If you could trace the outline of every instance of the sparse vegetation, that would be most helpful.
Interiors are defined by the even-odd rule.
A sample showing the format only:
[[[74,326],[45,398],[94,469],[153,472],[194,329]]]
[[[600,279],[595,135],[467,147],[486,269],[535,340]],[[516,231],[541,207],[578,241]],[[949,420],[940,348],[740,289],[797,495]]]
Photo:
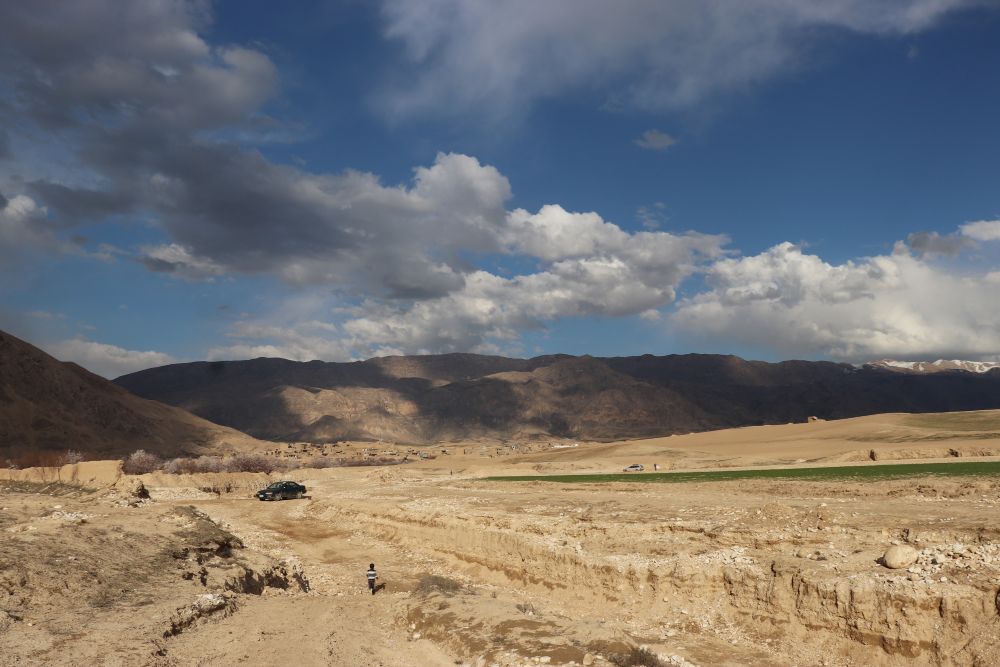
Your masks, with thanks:
[[[196,458],[174,458],[167,462],[163,466],[163,471],[169,474],[185,474],[222,472],[224,458],[215,456],[203,456]]]
[[[79,463],[87,459],[81,452],[71,449],[64,451],[54,451],[9,447],[5,450],[0,448],[0,458],[3,462],[3,467],[11,469],[19,469],[31,467],[59,467],[63,465]]]
[[[1000,461],[980,461],[974,462],[895,464],[799,468],[730,470],[713,470],[693,472],[674,472],[635,474],[599,474],[532,476],[506,476],[486,477],[485,481],[534,481],[576,483],[641,482],[653,483],[704,482],[755,479],[808,479],[824,481],[849,480],[884,480],[923,476],[1000,476]]]
[[[319,456],[303,459],[262,454],[244,453],[227,456],[180,457],[156,463],[142,449],[126,458],[124,470],[128,474],[139,474],[158,470],[170,474],[178,474],[250,472],[274,473],[303,468],[317,469],[362,466],[385,466],[403,463],[401,459],[383,458],[350,459]]]
[[[289,466],[286,462],[276,457],[249,453],[240,453],[231,456],[226,459],[226,466],[234,471],[269,473],[279,470],[287,470]]]
[[[153,472],[160,469],[163,463],[162,459],[155,454],[139,449],[128,456],[123,463],[123,471],[128,474],[143,474]]]
[[[395,465],[404,463],[405,461],[400,459],[380,458],[356,459],[340,459],[338,465],[333,467],[352,467],[375,466]]]
[[[203,486],[199,487],[199,491],[206,493],[210,493],[218,496],[231,493],[235,489],[231,483],[227,483],[222,485],[217,485]]]

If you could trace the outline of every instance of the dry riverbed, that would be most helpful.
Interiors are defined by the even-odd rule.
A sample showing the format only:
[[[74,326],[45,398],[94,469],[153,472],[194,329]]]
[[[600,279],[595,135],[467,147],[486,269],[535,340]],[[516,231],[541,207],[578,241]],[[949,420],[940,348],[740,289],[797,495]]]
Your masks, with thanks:
[[[1000,665],[1000,530],[995,523],[1000,483],[991,477],[857,482],[754,480],[684,484],[487,482],[438,470],[394,468],[302,472],[310,498],[266,504],[250,499],[261,478],[234,475],[221,494],[199,490],[197,479],[146,477],[150,500],[136,498],[134,482],[126,478],[110,488],[88,490],[75,486],[4,482],[0,504],[0,654],[18,664],[184,665],[275,664],[293,652],[301,665],[605,665],[640,645],[672,665]],[[878,561],[891,545],[913,546],[915,562],[893,570]],[[386,587],[371,597],[364,584],[364,569],[374,560]]]

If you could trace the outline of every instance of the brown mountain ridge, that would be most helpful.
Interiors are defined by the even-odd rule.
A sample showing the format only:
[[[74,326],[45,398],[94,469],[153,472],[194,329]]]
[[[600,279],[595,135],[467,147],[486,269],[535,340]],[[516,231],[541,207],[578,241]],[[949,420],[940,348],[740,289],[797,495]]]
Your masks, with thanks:
[[[0,460],[23,460],[27,456],[75,450],[90,457],[119,455],[143,448],[165,455],[212,453],[253,444],[253,439],[240,432],[207,421],[176,407],[138,397],[121,387],[74,364],[60,362],[37,348],[7,333],[0,332]]]
[[[264,439],[326,442],[341,439],[382,439],[406,442],[424,442],[476,437],[521,437],[539,435],[605,440],[692,432],[739,426],[804,421],[810,415],[831,419],[887,412],[931,412],[1000,408],[1000,371],[925,375],[902,374],[875,367],[811,361],[759,362],[732,356],[699,354],[602,358],[555,355],[524,359],[468,354],[382,357],[347,363],[274,359],[176,364],[122,376],[114,381],[138,395],[176,405],[202,417]]]

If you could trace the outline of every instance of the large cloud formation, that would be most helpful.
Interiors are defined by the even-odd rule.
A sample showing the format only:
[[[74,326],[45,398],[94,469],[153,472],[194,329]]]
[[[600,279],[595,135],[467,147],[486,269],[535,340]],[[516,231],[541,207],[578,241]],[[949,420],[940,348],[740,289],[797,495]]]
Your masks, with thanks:
[[[194,280],[256,274],[284,282],[289,293],[312,295],[299,310],[243,317],[230,329],[230,341],[209,351],[216,358],[264,355],[301,359],[358,357],[377,353],[510,350],[522,332],[562,318],[642,315],[650,320],[672,304],[684,280],[705,271],[711,289],[681,302],[670,322],[685,329],[816,354],[850,357],[869,354],[996,353],[996,321],[985,301],[989,276],[958,276],[936,261],[1000,236],[995,220],[970,223],[956,236],[914,235],[912,250],[833,266],[786,243],[756,257],[727,257],[725,236],[694,233],[630,232],[592,212],[574,212],[554,203],[533,211],[510,207],[512,186],[498,169],[462,153],[441,153],[403,184],[387,184],[370,172],[317,173],[273,161],[255,147],[254,139],[282,126],[266,112],[281,90],[277,67],[261,48],[211,44],[205,37],[211,18],[208,4],[194,0],[77,1],[0,3],[0,117],[6,163],[23,165],[19,179],[0,172],[0,261],[27,247],[65,252],[75,227],[109,220],[149,220],[163,232],[163,241],[129,249],[104,249],[101,257],[130,254],[150,270]],[[809,31],[818,28],[898,35],[921,30],[973,0],[696,1],[628,0],[628,8],[594,0],[537,2],[471,3],[454,0],[383,0],[387,37],[400,41],[421,75],[382,96],[395,115],[486,106],[502,114],[536,100],[593,84],[608,92],[609,102],[657,110],[692,104],[718,93],[744,88],[792,66]],[[106,369],[160,363],[169,358],[75,339],[53,349]]]
[[[724,237],[700,234],[630,233],[592,213],[572,213],[555,204],[534,212],[506,209],[512,190],[505,175],[465,154],[439,154],[431,165],[415,167],[411,183],[386,186],[371,172],[315,173],[271,161],[250,145],[230,139],[276,123],[261,111],[279,89],[276,68],[264,52],[243,47],[211,45],[200,36],[210,18],[205,5],[168,0],[145,0],[124,6],[107,0],[78,0],[73,3],[6,4],[0,11],[0,36],[6,44],[0,78],[5,111],[23,136],[26,127],[41,128],[66,140],[78,169],[65,179],[34,179],[16,202],[41,202],[47,210],[40,233],[50,235],[109,218],[150,218],[165,232],[165,243],[140,247],[136,259],[150,269],[196,280],[242,274],[270,275],[303,289],[336,288],[326,307],[345,307],[337,332],[323,331],[323,337],[286,334],[281,349],[295,355],[363,354],[376,350],[475,349],[560,317],[636,314],[670,304],[681,281],[723,251]],[[271,344],[278,332],[266,322],[243,322],[231,332],[238,341],[231,351],[280,351]],[[535,271],[505,278],[471,261],[476,257],[516,256],[537,266]],[[335,334],[345,340],[334,349],[321,343]]]
[[[950,11],[982,3],[972,0],[637,0],[511,0],[503,2],[468,2],[464,0],[382,0],[386,36],[401,43],[415,68],[388,83],[377,103],[392,116],[475,110],[500,116],[530,107],[532,102],[582,90],[606,91],[609,104],[657,111],[690,106],[718,93],[744,90],[799,65],[824,29],[883,35],[909,34],[926,29]]]
[[[894,253],[832,265],[787,242],[754,256],[721,259],[706,274],[709,290],[679,302],[670,319],[673,325],[702,337],[711,336],[719,340],[735,340],[788,355],[825,356],[854,361],[883,357],[993,359],[1000,351],[1000,313],[995,306],[996,272],[957,272],[951,267],[914,256],[904,244],[898,244]]]

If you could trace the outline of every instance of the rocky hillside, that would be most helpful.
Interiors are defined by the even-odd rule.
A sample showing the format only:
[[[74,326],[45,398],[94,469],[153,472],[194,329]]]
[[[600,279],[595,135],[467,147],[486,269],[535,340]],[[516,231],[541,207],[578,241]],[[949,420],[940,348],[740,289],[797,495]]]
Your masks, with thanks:
[[[241,447],[253,442],[246,435],[207,421],[178,408],[138,397],[118,386],[71,363],[63,363],[16,337],[0,331],[0,462],[73,449],[89,456],[120,454],[142,448],[165,455],[181,453],[205,453],[229,447]]]
[[[212,421],[236,428],[263,439],[316,441],[368,438],[415,442],[484,436],[507,437],[543,434],[590,439],[612,439],[680,433],[746,425],[803,421],[809,416],[837,418],[885,412],[919,412],[1000,408],[1000,371],[983,374],[956,373],[929,375],[901,374],[884,369],[823,362],[791,361],[771,364],[718,355],[684,355],[601,358],[554,355],[525,360],[465,354],[387,357],[352,363],[294,362],[280,359],[176,364],[119,377],[116,382],[138,395],[174,404]]]

